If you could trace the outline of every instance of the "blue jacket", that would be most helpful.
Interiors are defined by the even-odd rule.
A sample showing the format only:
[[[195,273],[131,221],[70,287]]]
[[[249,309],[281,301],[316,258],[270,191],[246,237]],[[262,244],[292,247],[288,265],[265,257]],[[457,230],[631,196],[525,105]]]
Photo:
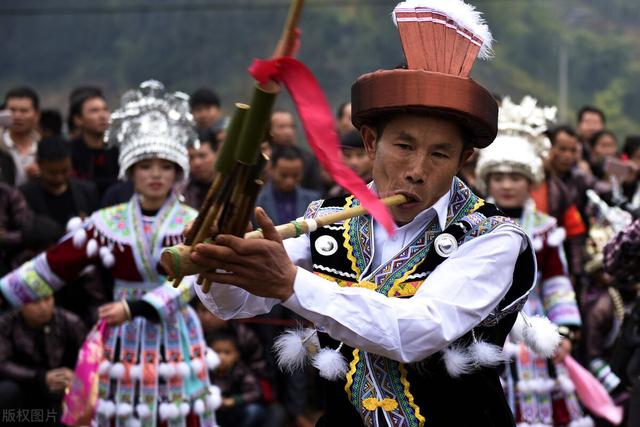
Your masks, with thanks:
[[[279,215],[278,212],[278,207],[273,194],[273,187],[270,181],[263,188],[256,201],[256,206],[262,207],[271,219],[277,224]],[[320,193],[315,191],[302,188],[299,185],[296,189],[296,213],[298,217],[303,216],[309,204],[313,201],[320,199]]]

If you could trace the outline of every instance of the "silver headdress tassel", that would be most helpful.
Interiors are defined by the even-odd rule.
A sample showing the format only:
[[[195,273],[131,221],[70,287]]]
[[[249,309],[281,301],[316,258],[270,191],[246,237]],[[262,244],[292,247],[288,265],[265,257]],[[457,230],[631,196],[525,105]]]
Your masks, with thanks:
[[[488,147],[481,150],[476,168],[477,184],[481,192],[486,193],[488,176],[492,173],[500,172],[509,173],[513,172],[522,174],[535,184],[541,182],[544,178],[544,172],[542,159],[546,156],[550,147],[550,142],[545,134],[549,123],[555,122],[557,108],[553,107],[539,107],[536,100],[526,95],[520,104],[513,103],[509,97],[504,98],[500,106],[498,122],[498,135],[495,141]]]
[[[176,163],[182,170],[184,178],[188,175],[189,167],[187,145],[196,143],[198,139],[195,129],[188,102],[189,96],[183,92],[167,93],[163,84],[155,80],[149,80],[140,84],[139,88],[127,91],[122,97],[120,107],[112,113],[108,129],[105,135],[105,142],[110,145],[119,147],[120,179],[124,178],[131,166],[142,160],[156,158],[164,159]]]

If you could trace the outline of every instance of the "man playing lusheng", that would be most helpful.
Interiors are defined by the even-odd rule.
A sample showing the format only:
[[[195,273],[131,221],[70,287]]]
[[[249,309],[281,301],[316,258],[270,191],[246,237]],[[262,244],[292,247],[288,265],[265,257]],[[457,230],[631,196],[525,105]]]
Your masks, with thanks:
[[[408,202],[390,210],[398,228],[391,238],[368,214],[282,242],[264,211],[257,208],[257,220],[266,238],[251,241],[229,236],[218,236],[214,244],[198,244],[191,260],[211,269],[203,276],[215,282],[207,295],[197,288],[202,303],[222,318],[241,318],[269,312],[278,302],[315,324],[317,333],[302,336],[298,348],[313,347],[312,362],[326,380],[325,413],[317,425],[382,426],[514,426],[495,368],[503,358],[500,350],[534,281],[535,263],[529,242],[523,230],[475,195],[455,175],[474,149],[488,146],[497,134],[497,104],[488,91],[467,77],[476,55],[485,51],[491,34],[471,7],[459,0],[425,1],[400,4],[394,11],[408,64],[407,69],[383,70],[361,76],[352,87],[353,123],[359,129],[373,164],[373,189],[380,197],[396,193],[407,195]],[[305,216],[311,218],[359,204],[352,195],[311,203]],[[466,54],[447,50],[444,39],[436,39],[444,23],[461,37],[455,43],[468,43]],[[297,352],[294,340],[289,340],[279,358],[295,365],[286,355]],[[434,42],[435,50],[421,49],[428,42]],[[438,15],[440,19],[428,19],[420,14]]]

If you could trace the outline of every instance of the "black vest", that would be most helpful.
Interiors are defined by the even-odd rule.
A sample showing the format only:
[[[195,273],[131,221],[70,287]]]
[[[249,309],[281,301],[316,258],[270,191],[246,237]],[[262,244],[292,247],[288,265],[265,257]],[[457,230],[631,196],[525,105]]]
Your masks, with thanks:
[[[405,427],[420,426],[474,427],[515,426],[514,420],[500,384],[498,368],[481,368],[455,379],[447,373],[440,352],[418,363],[402,365],[404,379],[408,381],[410,394],[424,422],[419,418],[408,418],[396,425]],[[367,270],[367,259],[371,258],[373,236],[371,218],[359,217],[345,222],[323,227],[310,234],[313,268],[315,273],[344,286],[358,281],[359,274]],[[474,333],[484,341],[502,346],[517,317],[517,313],[524,303],[523,297],[534,284],[535,268],[533,251],[529,247],[517,260],[512,287],[493,313],[474,329]],[[462,195],[462,200],[453,200],[461,194],[453,194],[446,231],[462,244],[472,238],[490,231],[506,220],[495,206],[483,203],[459,181],[456,187]],[[365,426],[360,413],[350,401],[345,388],[346,380],[332,381],[322,380],[325,396],[325,413],[316,426]],[[433,270],[445,259],[432,249],[406,263],[414,263],[404,285],[394,286],[388,284],[382,293],[395,297],[408,298]],[[306,216],[313,217],[320,211],[338,210],[358,203],[350,197],[339,197],[312,204]],[[340,344],[326,334],[319,333],[321,346],[335,348]],[[372,418],[378,418],[378,426],[387,426],[381,408],[369,415],[368,424],[372,424]],[[354,349],[343,344],[342,353],[353,369]],[[456,344],[466,346],[473,342],[471,332],[457,340]],[[494,227],[485,227],[488,222],[494,223]]]

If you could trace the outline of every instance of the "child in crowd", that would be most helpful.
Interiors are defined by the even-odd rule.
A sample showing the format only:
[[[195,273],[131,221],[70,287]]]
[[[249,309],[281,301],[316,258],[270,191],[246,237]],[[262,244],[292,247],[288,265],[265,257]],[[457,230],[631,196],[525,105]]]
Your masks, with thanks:
[[[259,383],[256,377],[242,360],[237,337],[229,332],[220,331],[214,335],[208,343],[217,353],[220,359],[220,364],[216,371],[211,374],[212,383],[220,387],[222,394],[222,404],[216,415],[221,427],[255,427],[263,425],[265,412],[259,402],[261,396]]]

